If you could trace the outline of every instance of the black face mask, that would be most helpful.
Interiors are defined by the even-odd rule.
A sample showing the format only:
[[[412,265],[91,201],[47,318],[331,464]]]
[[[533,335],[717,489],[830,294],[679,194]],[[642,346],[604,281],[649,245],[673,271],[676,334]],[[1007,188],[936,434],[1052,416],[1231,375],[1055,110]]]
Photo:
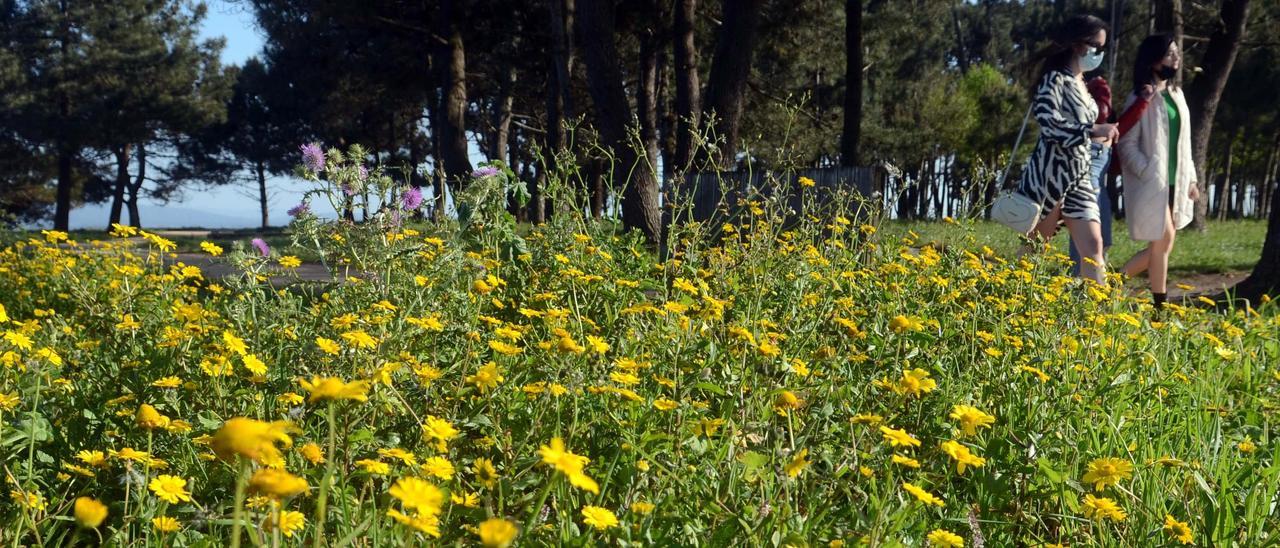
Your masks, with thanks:
[[[1170,80],[1175,76],[1177,72],[1175,68],[1170,66],[1162,65],[1156,70],[1156,75],[1162,80]]]

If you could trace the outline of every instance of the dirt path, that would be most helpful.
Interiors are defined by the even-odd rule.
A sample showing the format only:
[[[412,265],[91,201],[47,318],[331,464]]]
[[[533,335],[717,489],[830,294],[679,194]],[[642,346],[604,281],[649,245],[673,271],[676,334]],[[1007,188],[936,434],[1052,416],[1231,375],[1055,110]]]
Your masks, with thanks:
[[[1176,301],[1184,298],[1193,299],[1199,296],[1215,295],[1223,292],[1248,277],[1249,271],[1233,271],[1232,272],[1218,273],[1176,274],[1170,275],[1168,292],[1170,301]],[[1131,281],[1129,287],[1142,291],[1146,290],[1146,278]],[[1179,284],[1191,286],[1191,290],[1184,290],[1178,287]]]

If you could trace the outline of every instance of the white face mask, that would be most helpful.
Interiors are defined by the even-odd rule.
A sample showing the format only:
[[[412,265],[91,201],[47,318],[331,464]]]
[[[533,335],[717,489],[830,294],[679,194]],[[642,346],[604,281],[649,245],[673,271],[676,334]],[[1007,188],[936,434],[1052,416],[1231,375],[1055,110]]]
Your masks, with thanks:
[[[1099,48],[1093,47],[1089,47],[1084,54],[1080,56],[1079,65],[1082,72],[1088,72],[1096,69],[1102,64],[1105,53]]]

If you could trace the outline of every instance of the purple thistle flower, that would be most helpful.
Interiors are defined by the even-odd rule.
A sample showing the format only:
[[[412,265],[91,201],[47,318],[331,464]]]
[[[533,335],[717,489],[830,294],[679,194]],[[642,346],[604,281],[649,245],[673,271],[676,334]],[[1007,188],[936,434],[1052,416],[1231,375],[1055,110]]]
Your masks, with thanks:
[[[361,181],[365,181],[368,177],[368,171],[366,167],[361,164],[358,168],[358,179]]]
[[[345,195],[349,197],[355,194],[354,188],[349,185],[345,183],[340,184],[340,188]]]
[[[323,151],[318,144],[314,143],[305,144],[300,147],[303,157],[303,163],[305,167],[313,172],[319,173],[323,171],[325,167],[325,159]]]
[[[296,217],[310,212],[309,204],[305,201],[298,204],[292,208],[287,211],[287,214],[292,217]]]
[[[420,188],[416,187],[411,187],[402,193],[401,199],[403,208],[408,211],[416,210],[420,207],[424,200]]]
[[[483,178],[499,174],[499,168],[492,166],[486,166],[475,170],[471,175],[475,178]]]
[[[263,257],[269,257],[270,253],[270,249],[267,243],[263,239],[259,238],[255,238],[251,240],[251,244],[258,250]]]

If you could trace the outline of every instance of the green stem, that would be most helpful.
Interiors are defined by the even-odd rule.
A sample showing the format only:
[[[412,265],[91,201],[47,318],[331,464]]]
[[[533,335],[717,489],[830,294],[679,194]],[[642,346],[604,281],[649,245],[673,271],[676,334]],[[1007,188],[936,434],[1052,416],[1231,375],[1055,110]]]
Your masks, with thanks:
[[[334,472],[334,464],[336,440],[334,405],[333,401],[329,401],[327,416],[329,434],[328,439],[327,460],[326,471],[321,483],[317,503],[315,520],[316,524],[313,539],[313,548],[320,548],[323,535],[326,512],[328,487]]]
[[[243,515],[243,508],[247,485],[247,464],[242,458],[239,462],[239,469],[234,499],[234,506],[232,523],[233,527],[232,531],[231,548],[239,548],[240,544]]]

